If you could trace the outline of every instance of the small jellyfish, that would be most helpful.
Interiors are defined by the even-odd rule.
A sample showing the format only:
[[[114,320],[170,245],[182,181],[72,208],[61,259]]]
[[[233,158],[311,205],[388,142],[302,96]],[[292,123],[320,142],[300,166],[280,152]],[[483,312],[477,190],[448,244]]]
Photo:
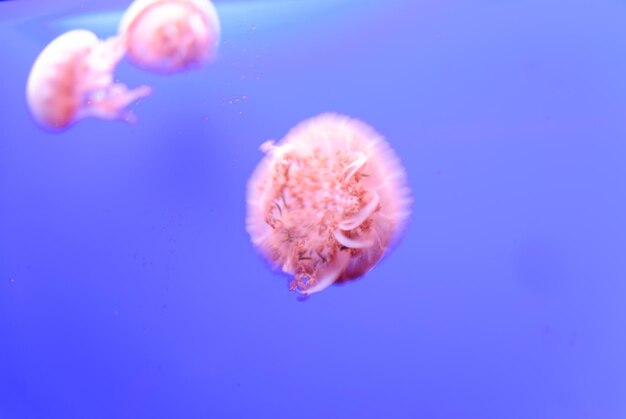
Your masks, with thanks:
[[[294,128],[279,142],[268,141],[260,147],[266,154],[250,178],[247,188],[247,215],[246,226],[253,244],[272,265],[290,276],[289,288],[305,296],[321,291],[329,286],[358,278],[373,268],[399,237],[409,216],[411,199],[404,170],[394,152],[379,134],[363,122],[340,115],[326,113],[302,122]]]
[[[113,82],[113,70],[125,53],[120,38],[113,38],[103,41],[99,40],[95,34],[86,30],[72,30],[61,35],[48,44],[36,59],[28,78],[26,92],[27,103],[32,114],[38,123],[47,129],[58,130],[63,129],[72,123],[86,117],[97,117],[103,119],[121,119],[130,122],[134,121],[134,115],[125,109],[127,105],[150,94],[150,87],[143,86],[130,90],[123,84]]]
[[[220,33],[220,26],[217,13],[212,3],[208,0],[135,0],[124,14],[121,21],[119,32],[123,37],[130,60],[141,68],[158,73],[169,74],[199,67],[216,56]]]

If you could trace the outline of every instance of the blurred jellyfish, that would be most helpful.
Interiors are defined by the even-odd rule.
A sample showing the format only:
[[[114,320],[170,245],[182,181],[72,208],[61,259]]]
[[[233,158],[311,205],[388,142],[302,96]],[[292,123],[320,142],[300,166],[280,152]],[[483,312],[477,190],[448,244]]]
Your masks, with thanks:
[[[96,35],[86,30],[73,30],[63,34],[55,39],[40,53],[31,70],[27,84],[26,95],[29,108],[37,122],[46,128],[57,130],[65,128],[71,123],[86,117],[96,117],[104,119],[121,119],[131,122],[135,120],[131,111],[126,111],[125,107],[138,99],[150,94],[150,87],[144,86],[130,90],[123,84],[113,82],[113,70],[124,54],[123,45],[118,37],[103,41],[99,40]]]
[[[338,114],[323,114],[298,124],[278,144],[268,141],[260,148],[267,153],[249,180],[247,192],[247,229],[253,243],[273,266],[294,277],[290,280],[290,289],[306,296],[324,289],[334,283],[340,283],[357,278],[373,268],[399,236],[409,216],[411,199],[404,170],[395,154],[383,138],[365,123]]]
[[[208,0],[135,0],[122,17],[119,33],[123,36],[129,58],[137,65],[147,70],[159,73],[169,74],[199,67],[215,57],[220,35],[220,26],[217,13],[212,3]]]

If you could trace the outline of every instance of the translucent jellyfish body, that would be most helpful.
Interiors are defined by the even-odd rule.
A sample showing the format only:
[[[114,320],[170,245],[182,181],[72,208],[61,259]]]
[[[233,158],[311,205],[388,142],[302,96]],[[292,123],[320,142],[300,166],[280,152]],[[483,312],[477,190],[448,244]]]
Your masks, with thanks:
[[[267,142],[261,148],[267,153],[250,178],[247,191],[247,228],[253,243],[275,267],[290,275],[290,289],[306,295],[321,291],[332,284],[355,279],[373,268],[402,232],[410,213],[410,192],[407,186],[405,172],[394,152],[380,135],[363,122],[336,114],[323,114],[298,124],[279,143]]]
[[[220,35],[220,26],[217,12],[209,0],[135,0],[123,15],[119,32],[123,37],[129,58],[138,66],[150,71],[168,74],[196,68],[215,57]]]
[[[122,119],[130,122],[134,121],[134,115],[125,109],[128,104],[150,94],[150,87],[144,86],[130,90],[123,84],[113,82],[113,70],[124,54],[123,45],[118,37],[103,41],[99,40],[94,33],[84,30],[74,30],[65,33],[55,39],[40,53],[31,70],[27,84],[26,95],[29,108],[34,117],[43,127],[55,130],[61,129],[78,120],[90,116],[106,119]]]

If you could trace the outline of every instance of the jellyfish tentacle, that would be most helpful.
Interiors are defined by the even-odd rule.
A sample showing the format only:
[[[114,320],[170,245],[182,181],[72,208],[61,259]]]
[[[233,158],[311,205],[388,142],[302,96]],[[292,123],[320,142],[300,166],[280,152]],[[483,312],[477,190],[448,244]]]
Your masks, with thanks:
[[[295,276],[291,283],[291,289],[305,296],[324,290],[337,281],[348,265],[350,261],[350,257],[348,252],[340,252],[337,256],[335,261],[328,267],[322,271],[312,275],[308,274],[300,274]]]
[[[262,145],[258,148],[264,153],[268,153],[276,149],[277,147],[274,140],[268,140],[261,144]]]
[[[353,162],[346,166],[342,172],[340,177],[342,178],[344,183],[347,183],[366,163],[368,159],[364,152],[356,152],[357,158]]]
[[[115,36],[100,42],[92,47],[86,54],[81,66],[77,67],[76,71],[84,73],[82,77],[78,77],[79,83],[76,88],[79,96],[83,98],[83,105],[76,115],[76,120],[88,117],[95,117],[108,120],[117,119],[122,119],[128,122],[135,122],[136,118],[132,112],[124,109],[131,103],[150,94],[152,90],[147,86],[141,86],[134,89],[130,89],[122,83],[113,83],[113,72],[116,66],[125,54],[124,42],[121,36]]]
[[[124,40],[119,36],[115,36],[99,42],[99,43],[92,47],[87,54],[84,60],[84,64],[95,74],[104,74],[108,75],[112,74],[113,70],[125,55]]]
[[[88,97],[85,104],[77,114],[76,119],[80,119],[88,117],[94,117],[111,120],[116,119],[121,119],[133,123],[136,119],[132,112],[125,109],[129,104],[139,99],[147,96],[151,93],[152,89],[148,86],[143,85],[133,89],[129,89],[124,84],[116,83],[101,91],[96,92]]]
[[[372,196],[372,198],[368,204],[363,207],[360,211],[351,218],[343,221],[339,223],[338,227],[342,230],[347,231],[353,230],[358,227],[374,213],[380,202],[380,196],[375,190],[371,190],[370,193]]]
[[[360,249],[367,248],[371,247],[374,243],[371,239],[355,239],[347,237],[341,230],[333,230],[333,236],[337,241],[339,243],[343,246],[353,249]]]

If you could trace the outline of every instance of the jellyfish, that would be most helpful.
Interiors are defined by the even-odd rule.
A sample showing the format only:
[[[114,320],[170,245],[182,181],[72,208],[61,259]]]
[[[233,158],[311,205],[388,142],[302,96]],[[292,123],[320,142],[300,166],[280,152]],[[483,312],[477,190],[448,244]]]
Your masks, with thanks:
[[[32,114],[38,123],[44,127],[53,130],[60,130],[74,122],[87,117],[95,117],[108,120],[119,119],[133,122],[135,118],[133,114],[125,109],[127,105],[150,94],[150,87],[143,86],[130,90],[123,84],[113,82],[113,70],[125,53],[120,38],[113,38],[103,41],[99,40],[95,34],[86,30],[72,30],[61,35],[48,44],[36,59],[28,78],[26,92],[27,103]]]
[[[169,74],[200,67],[206,62],[215,58],[220,35],[220,26],[217,13],[212,3],[208,0],[135,0],[124,14],[121,21],[119,32],[123,38],[130,60],[139,67],[158,73]]]
[[[381,135],[365,123],[343,115],[327,113],[301,122],[279,142],[267,141],[260,148],[266,153],[248,181],[246,228],[253,244],[274,268],[289,275],[289,289],[305,296],[321,291],[333,284],[345,283],[360,277],[372,269],[398,240],[410,215],[411,194],[407,184],[405,171],[395,153]]]

